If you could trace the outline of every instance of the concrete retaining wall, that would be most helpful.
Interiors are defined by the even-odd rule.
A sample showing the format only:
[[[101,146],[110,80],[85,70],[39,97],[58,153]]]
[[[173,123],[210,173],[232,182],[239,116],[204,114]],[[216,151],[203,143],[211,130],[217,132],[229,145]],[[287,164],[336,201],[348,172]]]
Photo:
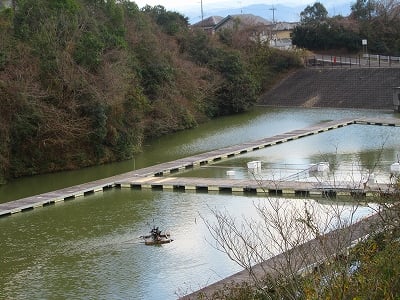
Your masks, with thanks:
[[[346,69],[316,69],[302,69],[292,73],[286,78],[261,97],[259,104],[271,106],[296,107],[323,107],[346,108],[377,109],[393,110],[393,88],[400,86],[400,68],[368,68]]]

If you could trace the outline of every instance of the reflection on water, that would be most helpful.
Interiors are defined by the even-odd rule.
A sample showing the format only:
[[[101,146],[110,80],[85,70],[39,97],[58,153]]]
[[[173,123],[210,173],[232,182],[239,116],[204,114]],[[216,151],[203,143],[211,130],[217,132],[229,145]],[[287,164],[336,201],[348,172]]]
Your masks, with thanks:
[[[240,270],[238,266],[214,248],[215,244],[201,218],[213,220],[210,209],[225,210],[240,220],[242,216],[257,218],[254,202],[264,201],[268,204],[268,198],[261,196],[246,197],[242,194],[190,193],[116,189],[0,219],[0,292],[0,299],[176,299],[178,295],[195,290]],[[20,179],[0,188],[0,203],[6,201],[108,176],[210,150],[257,139],[300,128],[325,120],[371,115],[392,115],[384,112],[338,110],[258,109],[248,114],[229,117],[213,121],[198,128],[153,141],[134,160],[76,171]],[[395,159],[399,148],[396,139],[398,128],[355,125],[268,148],[223,161],[208,168],[197,169],[182,176],[208,176],[225,177],[227,169],[235,169],[240,176],[247,176],[246,162],[253,160],[262,160],[263,170],[303,169],[311,163],[328,160],[337,171],[350,166],[353,161],[359,162],[364,170],[385,171],[387,166]],[[158,247],[149,247],[140,243],[139,236],[147,233],[153,224],[171,232],[174,242]],[[282,199],[278,201],[288,201],[302,206],[306,203],[313,203],[323,220],[326,212],[339,207],[352,208],[351,202],[343,203],[305,199]],[[369,212],[369,208],[363,205],[358,212],[358,217]],[[375,169],[377,158],[380,162]]]
[[[400,150],[400,128],[362,125],[353,125],[337,129],[251,152],[196,169],[176,175],[177,176],[245,179],[257,177],[256,178],[281,181],[286,180],[331,181],[348,181],[358,185],[373,175],[375,182],[384,183],[389,182],[391,164],[397,161]],[[310,166],[325,162],[329,164],[329,172],[310,172]],[[252,161],[260,161],[262,168],[254,170],[248,168],[247,163]]]
[[[372,116],[395,117],[394,113],[368,110],[312,109],[275,109],[259,107],[249,113],[220,118],[191,130],[181,132],[149,142],[145,147],[143,152],[131,160],[73,171],[56,173],[18,179],[0,187],[0,203],[42,193],[69,186],[103,178],[160,163],[232,145],[256,140],[312,125],[322,121]],[[321,145],[315,146],[313,142],[304,143],[299,147],[294,147],[292,141],[286,151],[285,159],[287,164],[293,152],[320,149],[317,154],[323,155]],[[353,139],[363,132],[363,128],[353,136],[341,138],[340,136],[335,140],[324,142],[322,144],[333,145],[351,144]],[[373,135],[374,140],[380,135]],[[379,128],[374,125],[370,128]],[[378,147],[382,146],[377,142]],[[364,128],[368,126],[360,126]]]
[[[104,299],[176,299],[178,294],[189,292],[239,271],[239,267],[214,248],[214,243],[201,217],[212,221],[211,209],[225,211],[240,220],[242,216],[249,218],[257,218],[254,203],[261,201],[269,205],[266,197],[245,197],[241,195],[234,195],[164,192],[146,192],[124,189],[110,191],[100,195],[94,195],[49,207],[0,219],[0,226],[7,229],[0,232],[2,242],[0,247],[2,276],[0,280],[0,288],[9,299],[77,298]],[[145,246],[138,237],[147,232],[154,223],[171,232],[174,242],[157,247]],[[332,203],[326,202],[317,208],[323,220],[323,214],[330,210]],[[282,198],[278,201],[290,201],[295,207],[302,207],[305,199],[290,199],[286,200]],[[369,208],[365,207],[359,210],[359,215],[367,213]]]

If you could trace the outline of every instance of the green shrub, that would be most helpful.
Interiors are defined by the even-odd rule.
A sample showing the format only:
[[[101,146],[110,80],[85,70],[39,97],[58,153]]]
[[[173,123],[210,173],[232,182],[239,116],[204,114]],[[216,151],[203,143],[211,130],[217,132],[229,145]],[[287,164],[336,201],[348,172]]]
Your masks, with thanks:
[[[75,61],[79,64],[88,68],[89,70],[94,71],[98,68],[102,60],[102,54],[105,46],[103,42],[100,37],[96,34],[90,32],[86,32],[82,37],[78,43],[76,48],[74,54]]]

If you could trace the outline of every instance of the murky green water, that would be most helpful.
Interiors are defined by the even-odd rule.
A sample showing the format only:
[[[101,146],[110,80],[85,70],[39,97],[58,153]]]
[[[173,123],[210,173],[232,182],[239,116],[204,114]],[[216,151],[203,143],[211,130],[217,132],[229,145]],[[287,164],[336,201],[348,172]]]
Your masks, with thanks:
[[[265,197],[247,197],[239,195],[167,192],[115,189],[0,219],[0,299],[172,299],[232,274],[241,269],[211,245],[212,241],[200,215],[207,219],[211,218],[210,208],[225,210],[238,215],[255,216],[254,201],[265,201]],[[336,110],[268,109],[259,108],[251,113],[219,119],[194,129],[150,142],[143,153],[133,160],[76,171],[20,179],[0,188],[0,203],[39,193],[108,176],[222,147],[266,137],[311,125],[322,120],[329,120],[355,116],[394,116],[390,113],[366,111]],[[245,165],[248,160],[261,160],[264,165],[278,171],[284,165],[299,168],[327,157],[333,160],[336,156],[343,166],[354,161],[361,162],[368,169],[377,157],[381,158],[379,167],[382,171],[395,160],[400,149],[399,128],[364,126],[351,126],[318,135],[275,146],[224,161],[214,167],[199,169],[184,175],[225,177],[227,169],[235,169],[240,176],[247,176]],[[170,231],[175,242],[158,247],[149,247],[139,243],[138,236],[146,233],[153,224]],[[319,201],[321,206],[329,208],[330,201]],[[305,199],[286,199],[300,203]],[[367,208],[360,210],[359,215],[366,214]],[[262,176],[269,176],[268,171]]]

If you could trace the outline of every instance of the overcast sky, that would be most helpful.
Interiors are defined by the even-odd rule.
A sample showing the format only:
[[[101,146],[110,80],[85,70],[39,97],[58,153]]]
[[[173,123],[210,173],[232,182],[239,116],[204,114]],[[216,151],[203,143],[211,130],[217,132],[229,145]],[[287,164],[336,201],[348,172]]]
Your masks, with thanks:
[[[178,0],[137,0],[136,2],[140,8],[141,7],[147,4],[153,6],[159,4],[170,10],[174,10],[178,11],[183,10],[197,8],[201,8],[201,0],[184,0],[186,1]],[[222,8],[231,7],[237,7],[260,3],[267,4],[266,1],[259,0],[241,1],[212,0],[202,0],[203,7],[211,6],[209,7],[218,7]]]
[[[336,14],[346,15],[347,11],[343,11],[343,7],[348,11],[352,3],[357,1],[355,0],[277,0],[236,0],[232,1],[222,0],[202,0],[203,10],[205,16],[213,15],[216,12],[228,9],[240,9],[255,4],[261,4],[273,6],[282,5],[286,7],[297,7],[297,10],[288,15],[288,14],[282,16],[283,11],[279,10],[276,15],[279,21],[298,21],[300,12],[308,5],[312,5],[318,1],[322,3],[327,8],[329,15],[338,15]],[[188,17],[192,24],[200,20],[201,18],[201,0],[132,0],[141,8],[147,4],[151,6],[161,5],[170,11],[176,11]],[[271,16],[266,16],[264,12],[259,14],[252,12],[254,14],[271,19]]]
[[[256,4],[276,5],[278,4],[290,6],[297,6],[302,5],[306,6],[310,4],[314,4],[317,0],[273,0],[245,0],[241,1],[213,0],[203,0],[202,3],[204,9],[210,8],[234,8]],[[134,0],[140,8],[147,4],[151,6],[160,5],[164,6],[168,10],[180,12],[190,11],[201,8],[201,0],[138,0]],[[356,2],[356,0],[353,1],[349,0],[319,0],[322,4],[331,6],[333,4],[340,4],[347,3]]]

